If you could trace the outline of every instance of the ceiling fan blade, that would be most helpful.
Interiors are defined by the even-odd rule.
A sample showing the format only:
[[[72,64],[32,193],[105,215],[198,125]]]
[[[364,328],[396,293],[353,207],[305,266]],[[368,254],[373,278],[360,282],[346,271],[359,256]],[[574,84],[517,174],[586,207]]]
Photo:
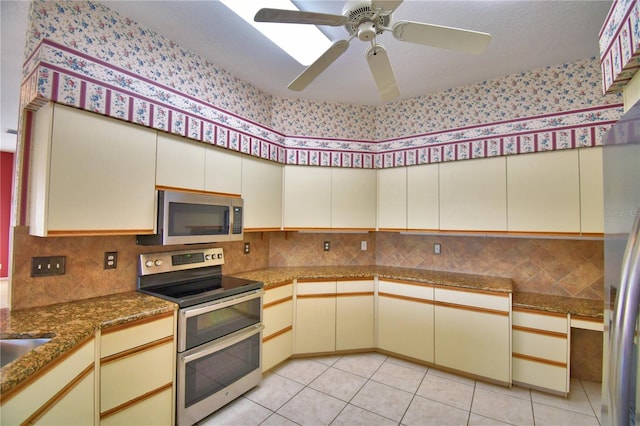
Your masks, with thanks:
[[[342,55],[347,49],[349,45],[349,42],[345,40],[341,40],[336,42],[313,63],[308,67],[293,81],[288,86],[288,88],[295,91],[301,91],[316,78],[330,65]]]
[[[404,1],[402,0],[371,0],[371,6],[373,10],[379,9],[390,13],[396,10],[399,5]]]
[[[389,101],[400,96],[400,94],[392,68],[386,51],[382,45],[374,45],[367,50],[366,57],[382,100]]]
[[[479,54],[483,53],[486,49],[491,39],[491,35],[487,33],[430,24],[407,21],[399,21],[394,24],[392,29],[394,37],[400,40],[430,46],[458,51],[466,53]]]
[[[287,23],[308,24],[319,25],[338,26],[343,25],[348,22],[348,18],[342,15],[338,15],[310,12],[303,11],[262,8],[256,14],[253,21],[258,22]]]

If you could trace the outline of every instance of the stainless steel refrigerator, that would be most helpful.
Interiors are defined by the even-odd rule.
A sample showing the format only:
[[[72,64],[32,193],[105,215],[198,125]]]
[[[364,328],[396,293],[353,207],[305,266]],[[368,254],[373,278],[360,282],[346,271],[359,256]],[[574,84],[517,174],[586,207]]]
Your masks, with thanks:
[[[638,349],[639,339],[638,314],[640,303],[640,102],[623,116],[606,134],[603,145],[605,244],[605,280],[603,384],[602,401],[602,422],[606,425],[640,425],[640,386]]]

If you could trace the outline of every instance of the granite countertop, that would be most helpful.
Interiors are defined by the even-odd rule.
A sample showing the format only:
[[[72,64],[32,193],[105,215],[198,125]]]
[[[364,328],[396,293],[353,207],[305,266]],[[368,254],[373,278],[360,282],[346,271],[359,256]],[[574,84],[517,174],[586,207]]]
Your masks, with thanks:
[[[305,279],[323,279],[327,278],[342,279],[348,279],[367,278],[377,276],[382,278],[406,280],[438,285],[501,292],[513,292],[512,306],[558,313],[569,313],[573,315],[602,321],[603,315],[603,302],[598,300],[584,299],[533,293],[518,292],[512,290],[513,283],[510,278],[418,269],[371,265],[365,266],[346,266],[339,266],[275,267],[233,274],[239,277],[260,281],[265,284],[265,289],[300,278]]]
[[[233,274],[238,277],[260,281],[264,283],[266,289],[273,286],[298,279],[349,279],[370,278],[376,276],[383,278],[413,281],[420,283],[502,292],[512,292],[512,280],[508,278],[418,269],[371,265],[357,266],[343,265],[345,266],[318,266],[296,267],[278,267],[256,270]]]
[[[514,292],[512,302],[513,308],[519,308],[532,309],[558,313],[568,313],[574,316],[587,318],[602,321],[604,317],[604,302],[600,300],[577,298],[525,292]]]
[[[38,347],[0,369],[0,395],[4,394],[67,351],[75,347],[94,334],[97,330],[177,310],[177,305],[157,298],[133,291],[106,296],[35,308],[13,311],[6,309],[0,310],[0,338],[51,337],[51,341]]]

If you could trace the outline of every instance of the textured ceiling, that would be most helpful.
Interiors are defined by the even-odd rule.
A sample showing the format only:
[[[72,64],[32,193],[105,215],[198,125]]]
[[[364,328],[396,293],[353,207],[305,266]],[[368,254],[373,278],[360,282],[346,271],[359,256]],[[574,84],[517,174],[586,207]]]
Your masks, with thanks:
[[[409,98],[542,67],[598,56],[598,34],[611,5],[612,1],[428,1],[406,0],[394,13],[393,20],[410,20],[487,32],[493,35],[487,53],[477,56],[401,42],[388,33],[379,36],[377,41],[386,47],[397,79],[402,99]],[[355,39],[351,41],[348,51],[302,92],[292,92],[286,87],[304,68],[217,1],[105,1],[108,7],[163,35],[266,92],[281,97],[294,97],[322,101],[369,105],[380,105],[381,101],[364,57],[368,44]],[[15,128],[17,120],[17,97],[22,54],[27,3],[2,0],[2,134],[4,139],[6,128]],[[342,13],[345,1],[297,1],[301,9],[336,14]],[[332,41],[345,39],[348,35],[344,27],[321,27]]]

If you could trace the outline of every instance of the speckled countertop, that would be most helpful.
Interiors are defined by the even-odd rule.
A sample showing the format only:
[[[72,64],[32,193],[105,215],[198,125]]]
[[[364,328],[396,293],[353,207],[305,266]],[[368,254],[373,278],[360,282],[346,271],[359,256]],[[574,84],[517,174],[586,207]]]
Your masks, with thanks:
[[[52,337],[51,341],[38,347],[27,354],[4,366],[0,371],[0,396],[61,355],[81,343],[97,330],[173,311],[178,308],[175,304],[137,292],[132,291],[107,296],[35,308],[13,311],[6,309],[0,310],[0,338],[31,337]]]
[[[406,268],[371,265],[367,266],[321,266],[269,268],[234,274],[239,277],[261,281],[265,283],[265,288],[292,281],[297,278],[308,279],[322,279],[326,278],[345,279],[362,278],[378,276],[382,278],[408,280],[432,284],[500,292],[512,292],[512,280],[508,278]],[[549,295],[533,293],[513,292],[512,306],[517,307],[541,310],[550,312],[565,313],[598,320],[603,318],[603,301]]]

